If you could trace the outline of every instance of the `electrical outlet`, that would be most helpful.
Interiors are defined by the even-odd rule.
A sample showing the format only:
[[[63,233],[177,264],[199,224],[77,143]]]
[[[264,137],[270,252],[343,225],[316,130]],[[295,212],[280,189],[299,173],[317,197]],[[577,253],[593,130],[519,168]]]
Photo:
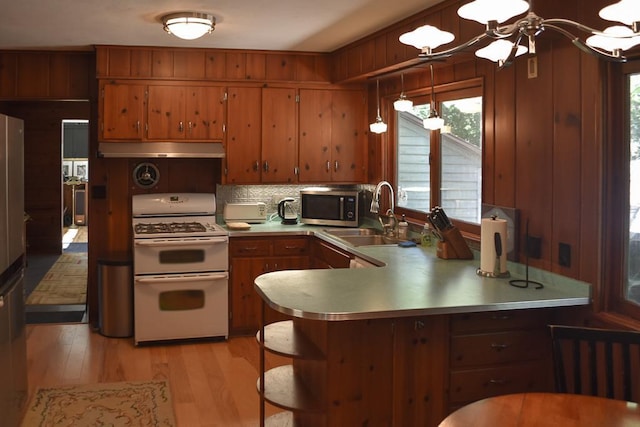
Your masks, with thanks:
[[[525,251],[526,249],[526,253],[530,258],[541,259],[541,238],[537,237],[528,236],[527,242],[525,242],[526,246]]]
[[[286,195],[282,194],[274,194],[272,197],[272,202],[275,206],[276,205],[283,199],[287,197]]]
[[[560,265],[566,267],[570,267],[571,263],[571,247],[569,244],[560,242],[562,243],[559,243],[559,248],[558,261]]]

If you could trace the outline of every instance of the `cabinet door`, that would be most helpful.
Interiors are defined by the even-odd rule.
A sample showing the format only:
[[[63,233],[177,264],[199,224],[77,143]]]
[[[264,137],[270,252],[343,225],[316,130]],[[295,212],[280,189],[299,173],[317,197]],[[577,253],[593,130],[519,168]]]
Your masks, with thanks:
[[[113,83],[107,83],[102,86],[102,121],[101,126],[102,140],[141,140],[143,137],[144,113],[146,105],[145,86]]]
[[[226,167],[226,182],[232,184],[259,183],[261,178],[261,119],[262,89],[255,87],[232,87],[228,88],[227,108]]]
[[[185,122],[185,88],[177,86],[149,86],[148,129],[147,138],[151,140],[168,140],[172,141],[185,139],[186,130],[187,125]]]
[[[331,142],[332,100],[331,91],[323,90],[300,90],[299,120],[299,154],[299,182],[327,182],[331,180]]]
[[[297,109],[295,89],[283,88],[264,88],[262,95],[262,183],[288,183],[297,182],[295,171],[297,164],[297,118],[296,113]]]
[[[342,91],[335,91],[332,96],[333,100],[332,107],[332,144],[331,148],[332,170],[332,182],[364,182],[366,174],[366,164],[367,158],[365,148],[366,123],[365,116],[366,108],[364,92],[355,90],[346,90]]]
[[[185,89],[186,91],[186,131],[185,138],[189,140],[200,141],[221,141],[223,137],[224,103],[224,87],[189,87]]]
[[[260,324],[261,306],[261,299],[254,289],[254,279],[258,276],[266,272],[268,261],[264,258],[231,258],[230,291],[230,296],[229,300],[231,305],[230,334],[234,335],[250,333],[255,333],[258,329]]]

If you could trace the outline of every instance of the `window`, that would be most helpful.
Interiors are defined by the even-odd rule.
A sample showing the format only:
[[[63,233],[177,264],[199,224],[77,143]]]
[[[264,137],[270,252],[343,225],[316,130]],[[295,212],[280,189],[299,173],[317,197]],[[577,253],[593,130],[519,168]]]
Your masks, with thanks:
[[[398,189],[397,204],[399,208],[424,213],[429,212],[432,206],[442,206],[449,217],[478,225],[481,219],[482,181],[482,87],[475,81],[465,87],[459,87],[450,90],[437,92],[435,100],[438,112],[445,121],[445,127],[439,131],[431,131],[424,129],[421,121],[429,115],[430,107],[430,97],[427,93],[411,96],[415,106],[408,112],[396,112],[396,184]]]
[[[640,305],[640,72],[628,74],[627,92],[628,122],[629,174],[627,178],[629,183],[628,201],[629,211],[629,224],[627,248],[628,252],[626,290],[625,295],[627,300],[636,304]]]
[[[603,222],[604,237],[603,250],[604,281],[603,288],[607,293],[604,310],[613,311],[635,319],[640,319],[640,61],[635,60],[619,66],[612,66],[613,72],[609,87],[612,98],[612,108],[609,114],[610,129],[607,136],[607,144],[604,151],[605,161],[604,213]]]

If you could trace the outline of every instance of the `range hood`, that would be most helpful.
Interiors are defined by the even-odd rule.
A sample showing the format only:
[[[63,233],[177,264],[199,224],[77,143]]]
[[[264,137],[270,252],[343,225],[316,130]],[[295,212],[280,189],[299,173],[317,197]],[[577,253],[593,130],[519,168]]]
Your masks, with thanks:
[[[222,143],[172,142],[111,142],[107,143],[101,142],[98,149],[98,157],[113,158],[225,158],[225,153]]]

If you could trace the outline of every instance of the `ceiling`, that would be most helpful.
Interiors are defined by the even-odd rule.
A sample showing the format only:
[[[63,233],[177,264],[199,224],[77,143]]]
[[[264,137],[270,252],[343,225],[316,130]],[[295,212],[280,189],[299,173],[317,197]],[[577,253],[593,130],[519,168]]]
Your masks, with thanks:
[[[41,49],[88,50],[94,45],[152,46],[330,52],[436,4],[444,0],[404,0],[392,2],[384,0],[179,0],[9,0],[3,4],[0,16],[0,49]],[[197,40],[185,41],[165,33],[159,20],[161,16],[178,11],[194,11],[212,13],[217,19],[216,31]]]

